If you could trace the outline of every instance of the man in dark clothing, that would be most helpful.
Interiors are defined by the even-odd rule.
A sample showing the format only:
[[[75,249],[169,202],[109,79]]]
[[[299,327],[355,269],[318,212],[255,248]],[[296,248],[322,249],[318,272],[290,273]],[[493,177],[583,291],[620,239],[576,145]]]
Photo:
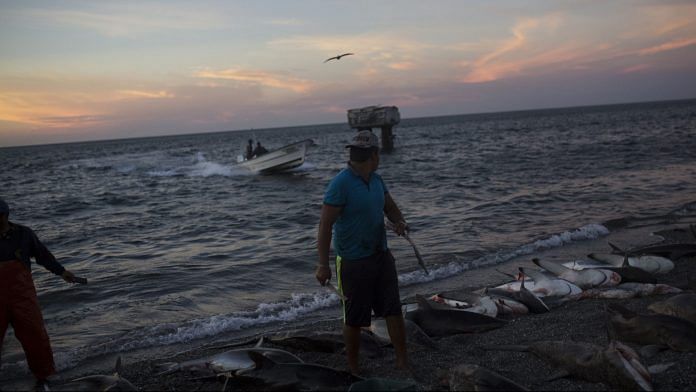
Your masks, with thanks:
[[[260,142],[257,141],[257,145],[253,152],[253,157],[258,157],[268,152],[268,150],[262,146]]]
[[[252,139],[249,139],[248,142],[246,149],[245,158],[248,160],[252,159],[253,155],[254,155],[253,150],[253,143]]]
[[[403,235],[408,229],[401,212],[392,198],[382,178],[376,171],[379,165],[379,146],[377,136],[370,131],[359,131],[350,145],[350,160],[346,168],[333,178],[326,190],[323,202],[317,240],[319,260],[315,275],[321,285],[325,285],[331,277],[331,270],[329,266],[329,252],[332,239],[336,255],[336,272],[338,279],[338,289],[343,298],[344,338],[348,363],[351,373],[359,374],[359,352],[361,328],[370,325],[372,311],[376,316],[385,318],[396,356],[396,364],[399,369],[409,370],[406,346],[404,320],[402,315],[395,262],[387,245],[384,216],[394,223],[397,234]]]
[[[43,385],[49,376],[56,372],[49,338],[45,328],[31,273],[31,258],[51,272],[62,277],[66,281],[72,283],[75,277],[71,272],[65,269],[39,240],[35,233],[29,228],[9,221],[9,206],[0,198],[0,354],[2,349],[2,344],[8,325],[12,325],[15,335],[23,347],[29,368],[37,379],[37,385]]]

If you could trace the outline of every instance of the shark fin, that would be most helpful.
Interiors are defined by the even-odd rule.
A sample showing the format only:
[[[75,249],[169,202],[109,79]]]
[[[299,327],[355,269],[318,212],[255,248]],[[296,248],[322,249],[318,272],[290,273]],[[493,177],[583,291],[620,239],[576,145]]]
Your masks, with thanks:
[[[610,242],[608,242],[609,245],[615,253],[623,254],[627,253],[624,250],[615,245]]]
[[[116,361],[115,366],[115,374],[118,375],[122,374],[122,368],[123,370],[122,361],[122,357],[119,355]]]
[[[274,367],[277,363],[261,353],[256,351],[249,351],[248,354],[250,358],[254,361],[256,369],[268,369]]]
[[[520,290],[524,290],[525,288],[524,284],[525,282],[525,275],[524,271],[522,267],[519,267],[520,274],[519,275],[519,279],[521,283]]]
[[[543,261],[537,258],[533,258],[532,262],[541,268],[550,272],[557,276],[559,276],[570,269],[566,267],[557,263],[552,262],[548,261]]]
[[[261,336],[258,341],[255,345],[254,347],[257,348],[261,347],[264,342],[264,336]]]
[[[536,283],[546,280],[548,280],[548,277],[543,274],[542,272],[532,269],[524,269],[524,267],[519,267],[521,273],[527,276],[528,276]]]

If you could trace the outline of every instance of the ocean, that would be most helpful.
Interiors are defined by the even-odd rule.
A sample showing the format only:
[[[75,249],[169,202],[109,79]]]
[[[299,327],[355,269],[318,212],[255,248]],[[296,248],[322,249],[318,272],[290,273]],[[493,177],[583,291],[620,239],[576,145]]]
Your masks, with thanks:
[[[13,208],[9,220],[31,226],[64,266],[89,280],[88,285],[69,285],[36,264],[33,273],[58,368],[63,371],[118,354],[131,358],[146,358],[219,339],[253,335],[262,329],[340,316],[336,295],[318,285],[313,273],[317,261],[316,235],[323,194],[330,179],[345,166],[348,158],[344,146],[354,134],[345,123],[339,124],[7,148],[0,149],[0,195]],[[662,102],[404,119],[395,129],[395,151],[382,156],[379,171],[410,225],[412,235],[432,274],[422,273],[408,243],[392,234],[387,238],[396,257],[402,296],[431,291],[469,273],[548,249],[570,249],[578,244],[603,238],[637,221],[667,221],[696,213],[696,100]],[[315,142],[302,166],[286,174],[256,176],[235,165],[249,137],[271,149],[308,138]],[[9,328],[3,349],[0,379],[29,375],[21,348]]]

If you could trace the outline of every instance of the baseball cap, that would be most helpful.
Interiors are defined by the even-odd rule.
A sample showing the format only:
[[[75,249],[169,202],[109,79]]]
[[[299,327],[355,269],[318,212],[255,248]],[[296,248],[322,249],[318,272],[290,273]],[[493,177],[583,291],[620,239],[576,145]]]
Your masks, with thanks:
[[[0,199],[0,214],[9,214],[9,206],[4,200]]]
[[[357,133],[353,138],[351,143],[345,146],[347,148],[351,147],[362,148],[379,148],[379,144],[378,137],[373,133],[369,130],[362,130]]]

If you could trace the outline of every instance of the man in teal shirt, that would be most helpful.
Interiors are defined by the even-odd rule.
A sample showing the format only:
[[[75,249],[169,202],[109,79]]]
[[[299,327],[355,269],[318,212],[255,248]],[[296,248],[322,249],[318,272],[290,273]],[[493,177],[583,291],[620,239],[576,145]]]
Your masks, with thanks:
[[[366,130],[357,133],[350,145],[350,162],[330,183],[324,197],[318,234],[319,263],[316,270],[316,278],[322,286],[331,279],[331,270],[329,266],[329,252],[333,234],[333,245],[337,255],[336,262],[339,290],[343,296],[344,336],[349,367],[352,373],[359,374],[359,348],[361,328],[370,325],[372,312],[386,320],[390,337],[395,349],[397,368],[409,370],[405,339],[405,331],[398,288],[398,279],[393,256],[388,249],[384,221],[384,215],[395,224],[397,234],[402,235],[408,228],[399,209],[389,193],[381,177],[375,172],[379,165],[379,148],[377,136]]]

